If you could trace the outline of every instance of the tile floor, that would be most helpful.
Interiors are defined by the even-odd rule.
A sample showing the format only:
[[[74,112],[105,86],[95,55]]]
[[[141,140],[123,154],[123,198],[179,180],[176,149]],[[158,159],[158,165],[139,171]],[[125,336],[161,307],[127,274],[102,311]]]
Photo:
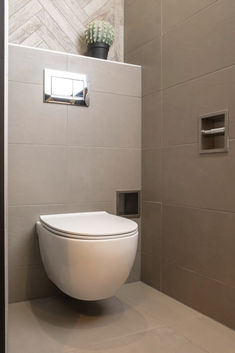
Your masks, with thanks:
[[[85,303],[63,296],[54,297],[11,304],[9,308],[9,340],[8,353],[125,353],[235,353],[235,331],[228,328],[183,305],[146,285],[141,282],[124,285],[115,297],[98,302]]]

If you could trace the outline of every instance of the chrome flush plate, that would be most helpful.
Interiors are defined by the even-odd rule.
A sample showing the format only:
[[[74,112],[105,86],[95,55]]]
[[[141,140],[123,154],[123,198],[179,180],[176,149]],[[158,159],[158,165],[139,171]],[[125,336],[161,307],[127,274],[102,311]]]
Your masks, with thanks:
[[[63,71],[44,69],[44,103],[55,103],[73,105],[89,107],[89,93],[87,77],[85,74],[74,73]]]

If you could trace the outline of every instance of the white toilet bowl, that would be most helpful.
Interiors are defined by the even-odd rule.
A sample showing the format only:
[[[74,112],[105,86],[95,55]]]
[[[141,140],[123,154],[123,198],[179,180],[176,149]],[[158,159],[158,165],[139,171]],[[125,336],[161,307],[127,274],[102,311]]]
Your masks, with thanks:
[[[97,300],[106,298],[114,295],[115,293],[126,280],[134,263],[137,249],[138,237],[138,226],[135,222],[128,219],[112,215],[106,212],[88,212],[86,213],[81,213],[50,215],[40,216],[40,221],[37,222],[36,226],[39,239],[40,250],[43,263],[48,276],[53,283],[61,290],[68,295],[75,298],[83,300]]]

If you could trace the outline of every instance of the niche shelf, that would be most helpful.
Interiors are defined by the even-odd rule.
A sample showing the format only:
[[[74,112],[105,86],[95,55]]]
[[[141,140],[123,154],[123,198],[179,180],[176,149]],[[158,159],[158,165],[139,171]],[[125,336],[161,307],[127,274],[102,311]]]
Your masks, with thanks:
[[[199,151],[201,154],[206,153],[221,153],[228,152],[228,111],[224,111],[206,115],[200,116],[199,121]]]
[[[116,194],[116,199],[117,215],[130,218],[139,218],[140,216],[140,191],[133,190],[127,191],[117,191]]]

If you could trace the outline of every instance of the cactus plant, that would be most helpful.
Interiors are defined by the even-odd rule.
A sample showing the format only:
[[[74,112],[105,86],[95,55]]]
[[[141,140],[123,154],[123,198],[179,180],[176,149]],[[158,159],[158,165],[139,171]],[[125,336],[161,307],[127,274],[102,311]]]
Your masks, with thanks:
[[[94,21],[89,24],[85,32],[85,40],[88,46],[88,55],[95,57],[106,59],[107,57],[110,46],[113,44],[114,40],[114,33],[112,25],[108,22],[104,21]]]
[[[98,42],[101,43],[105,43],[109,45],[110,47],[113,43],[114,39],[114,33],[112,25],[108,22],[104,21],[94,21],[89,24],[85,32],[85,38],[87,45]]]

